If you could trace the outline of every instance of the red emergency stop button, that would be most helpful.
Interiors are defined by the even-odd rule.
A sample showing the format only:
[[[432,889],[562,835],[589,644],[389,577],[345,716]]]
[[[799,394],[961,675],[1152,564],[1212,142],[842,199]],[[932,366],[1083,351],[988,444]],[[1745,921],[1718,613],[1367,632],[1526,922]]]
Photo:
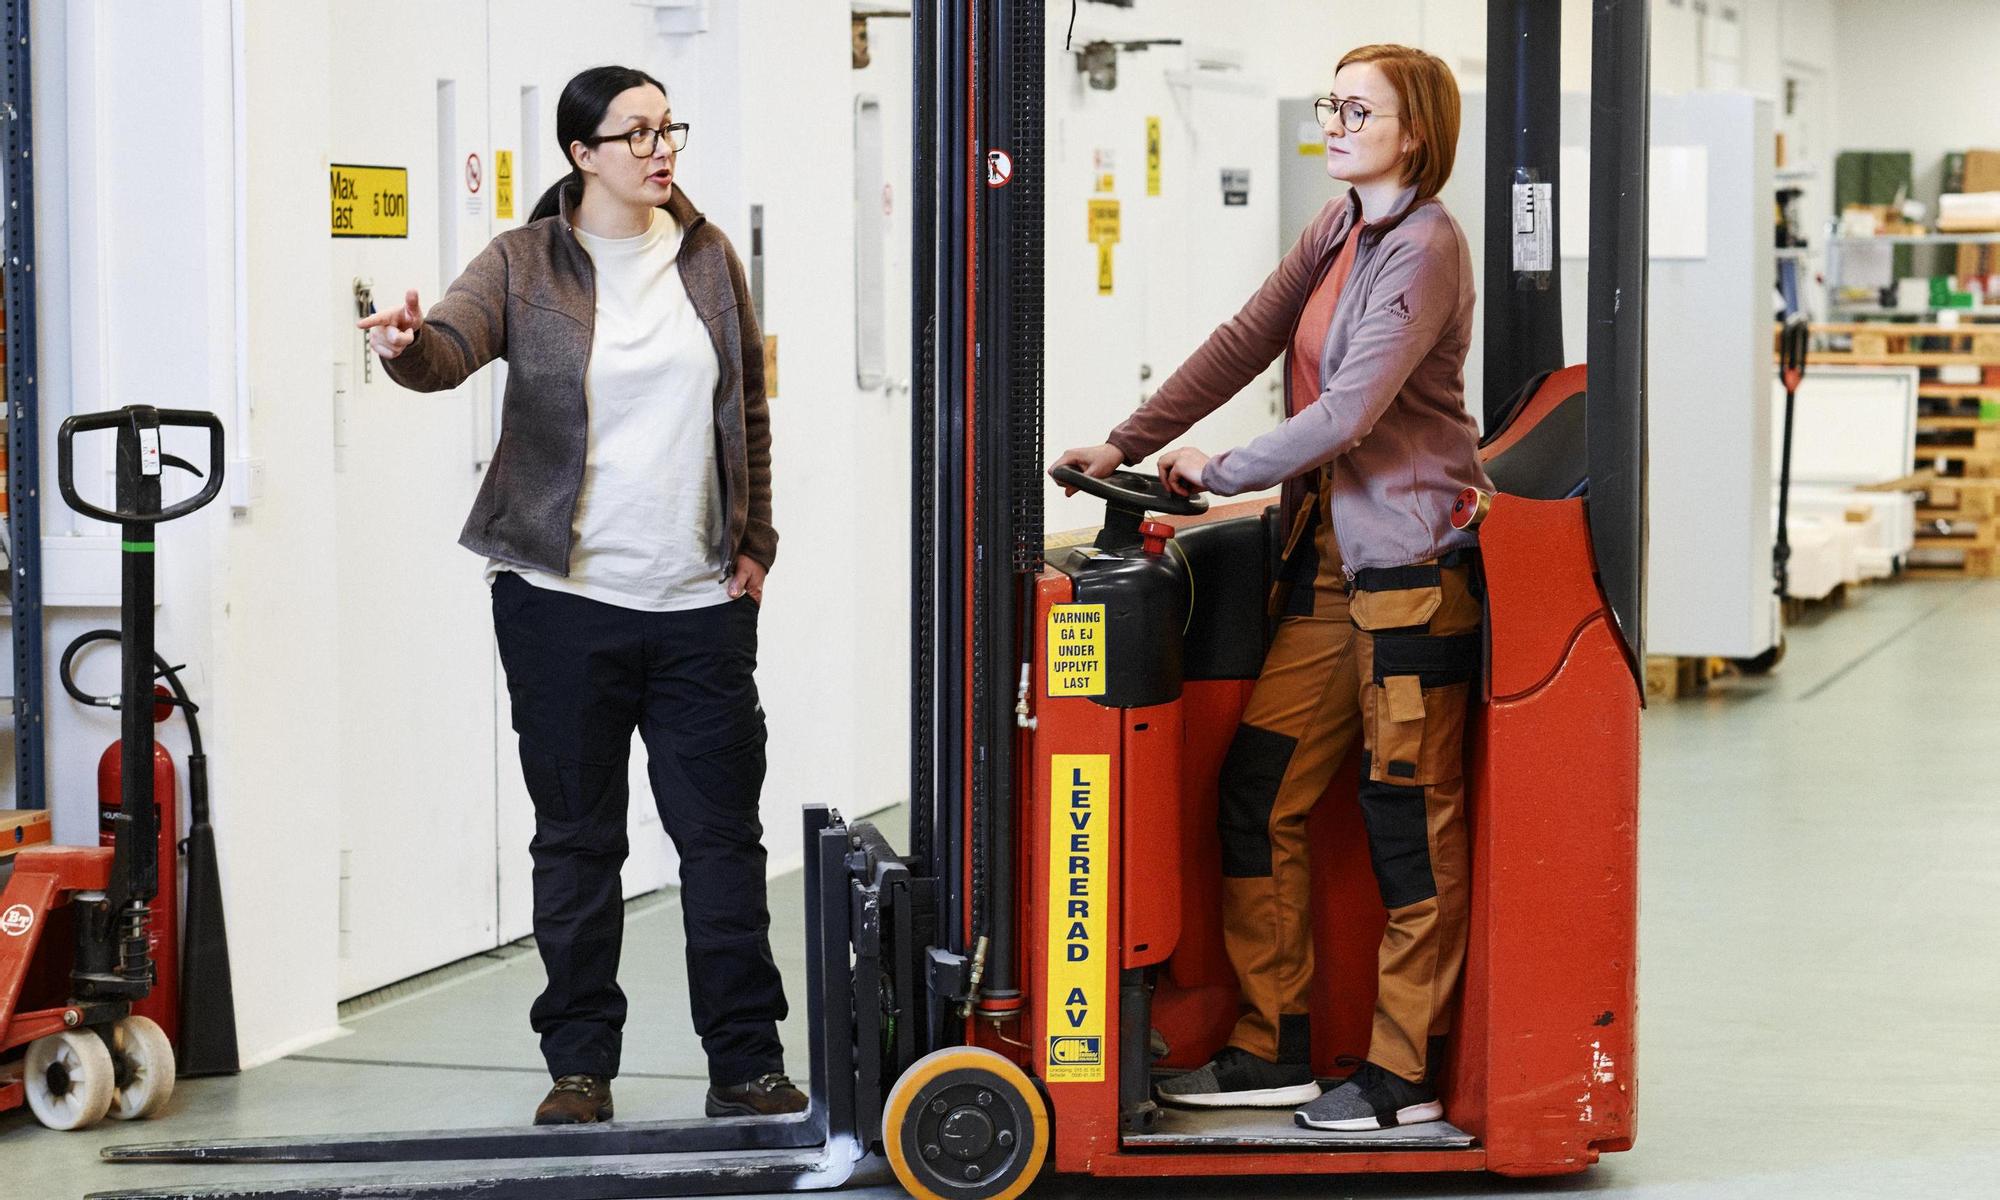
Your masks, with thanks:
[[[1475,487],[1467,487],[1458,495],[1451,511],[1450,517],[1453,527],[1460,530],[1476,529],[1487,516],[1492,499],[1491,495]]]
[[[1146,519],[1141,522],[1139,528],[1142,538],[1142,548],[1145,553],[1151,555],[1162,555],[1165,551],[1166,541],[1175,535],[1174,527],[1158,520]]]

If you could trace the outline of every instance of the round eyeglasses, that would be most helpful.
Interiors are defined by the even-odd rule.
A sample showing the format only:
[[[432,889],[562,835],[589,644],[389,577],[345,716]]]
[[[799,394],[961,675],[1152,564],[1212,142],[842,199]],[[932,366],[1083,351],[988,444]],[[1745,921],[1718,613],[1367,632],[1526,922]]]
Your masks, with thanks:
[[[1350,132],[1360,132],[1371,117],[1393,118],[1400,114],[1382,113],[1370,109],[1355,99],[1339,100],[1330,96],[1315,100],[1315,115],[1322,129],[1332,121],[1337,112],[1344,128]]]

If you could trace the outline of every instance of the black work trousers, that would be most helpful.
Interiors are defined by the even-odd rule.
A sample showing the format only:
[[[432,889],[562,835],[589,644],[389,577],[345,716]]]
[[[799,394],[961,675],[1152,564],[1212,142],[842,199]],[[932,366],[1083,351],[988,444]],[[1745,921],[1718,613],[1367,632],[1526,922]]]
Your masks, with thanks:
[[[766,728],[753,677],[757,648],[757,605],[747,597],[721,605],[677,612],[642,612],[532,585],[505,571],[493,583],[493,614],[525,779],[536,811],[533,859],[534,930],[549,982],[529,1014],[552,1078],[570,1074],[617,1075],[627,1002],[616,980],[624,931],[620,871],[627,854],[628,759],[635,728],[646,745],[649,778],[663,826],[679,852],[690,1008],[715,1085],[729,1087],[784,1068],[777,1026],[788,1010],[769,944],[765,852],[758,809],[766,762]]]

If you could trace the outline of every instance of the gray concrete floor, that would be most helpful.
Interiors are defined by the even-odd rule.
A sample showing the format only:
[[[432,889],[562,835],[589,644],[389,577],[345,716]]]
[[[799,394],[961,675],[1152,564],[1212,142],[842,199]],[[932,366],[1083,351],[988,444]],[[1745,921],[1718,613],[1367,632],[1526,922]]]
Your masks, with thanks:
[[[1794,628],[1788,660],[1767,680],[1726,680],[1704,697],[1651,709],[1644,718],[1639,1144],[1578,1177],[1530,1182],[1471,1177],[1103,1183],[1048,1179],[1036,1195],[1113,1197],[1591,1195],[1646,1198],[2000,1196],[2000,668],[2000,583],[1906,582],[1861,588],[1847,604]],[[233,1079],[187,1082],[160,1121],[68,1134],[49,1133],[21,1112],[0,1116],[0,1194],[25,1200],[148,1183],[269,1178],[274,1170],[111,1167],[96,1161],[99,1146],[134,1140],[518,1123],[547,1086],[524,1013],[541,980],[531,953],[352,1019],[350,1036]],[[688,1031],[676,906],[669,895],[638,905],[629,923],[623,980],[633,1002],[618,1109],[625,1118],[697,1115],[704,1081],[698,1045]],[[803,977],[802,920],[794,876],[774,885],[778,956],[796,995]],[[876,1162],[848,1195],[900,1195]],[[801,1074],[805,1031],[796,1016],[784,1031]],[[336,1168],[290,1168],[301,1177],[337,1174]]]

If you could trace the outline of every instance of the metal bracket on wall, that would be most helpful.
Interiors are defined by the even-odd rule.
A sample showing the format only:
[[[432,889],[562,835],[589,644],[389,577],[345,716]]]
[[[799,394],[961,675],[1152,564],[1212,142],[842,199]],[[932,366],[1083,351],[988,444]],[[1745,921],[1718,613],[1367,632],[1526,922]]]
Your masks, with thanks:
[[[709,0],[631,0],[637,6],[653,8],[655,15],[655,32],[665,36],[687,36],[706,33],[709,27]]]

